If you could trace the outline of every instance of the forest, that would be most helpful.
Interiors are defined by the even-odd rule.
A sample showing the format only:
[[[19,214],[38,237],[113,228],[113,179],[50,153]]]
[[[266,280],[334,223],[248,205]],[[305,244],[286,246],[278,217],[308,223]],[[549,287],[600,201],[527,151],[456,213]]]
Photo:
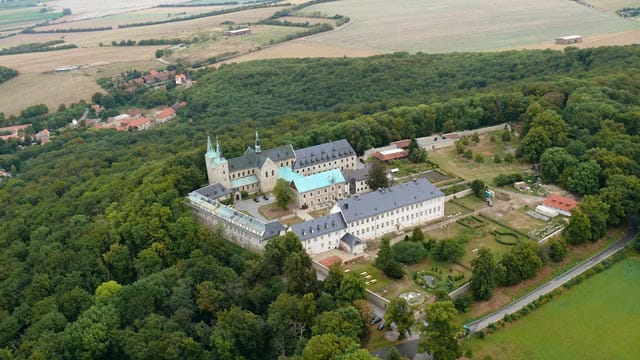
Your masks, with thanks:
[[[144,132],[120,132],[63,126],[87,105],[80,103],[54,111],[37,105],[15,117],[1,117],[3,124],[28,123],[55,130],[53,140],[44,146],[30,146],[0,154],[0,165],[14,176],[0,180],[0,325],[0,353],[2,358],[170,359],[193,358],[244,359],[284,358],[319,359],[369,359],[368,353],[360,348],[371,312],[363,302],[363,283],[334,269],[328,281],[315,282],[310,260],[294,237],[286,236],[271,242],[263,255],[250,254],[226,241],[222,233],[198,225],[184,201],[184,195],[206,183],[204,155],[207,134],[218,136],[226,157],[237,155],[251,143],[251,130],[259,127],[264,149],[289,142],[299,147],[347,137],[358,152],[394,140],[506,122],[519,126],[522,142],[517,154],[523,161],[540,162],[544,179],[589,196],[593,212],[579,218],[599,231],[638,212],[639,197],[640,46],[581,49],[438,55],[400,53],[361,59],[268,60],[223,66],[197,74],[198,84],[189,90],[169,89],[164,102],[187,100],[176,121]],[[112,83],[104,83],[110,93],[95,99],[125,110],[144,101],[145,94],[127,94]]]

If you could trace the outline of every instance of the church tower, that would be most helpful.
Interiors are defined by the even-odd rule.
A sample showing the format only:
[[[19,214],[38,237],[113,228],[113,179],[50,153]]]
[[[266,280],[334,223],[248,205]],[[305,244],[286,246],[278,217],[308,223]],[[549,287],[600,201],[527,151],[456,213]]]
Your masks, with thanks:
[[[258,131],[256,128],[255,137],[255,152],[256,154],[260,154],[261,153],[261,149],[259,137]]]
[[[227,160],[222,156],[222,152],[217,138],[216,139],[216,147],[214,151],[210,138],[208,135],[207,144],[207,151],[205,154],[205,160],[209,184],[219,183],[229,190],[231,186]]]

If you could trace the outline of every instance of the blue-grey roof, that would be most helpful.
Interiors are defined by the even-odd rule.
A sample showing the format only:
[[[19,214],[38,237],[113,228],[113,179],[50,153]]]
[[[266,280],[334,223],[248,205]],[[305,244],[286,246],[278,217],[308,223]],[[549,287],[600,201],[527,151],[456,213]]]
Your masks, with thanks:
[[[295,170],[306,167],[355,155],[357,154],[346,139],[340,139],[342,140],[334,141],[301,149],[295,151],[296,161],[293,168]]]
[[[207,198],[212,200],[216,200],[228,195],[232,192],[228,189],[227,189],[222,185],[218,183],[213,184],[209,185],[194,191]]]
[[[265,226],[265,230],[263,234],[263,240],[268,240],[275,237],[279,236],[281,231],[287,230],[286,229],[286,227],[279,221],[272,221],[274,222],[266,223]]]
[[[365,242],[364,241],[350,233],[346,233],[341,239],[341,241],[348,245],[351,249],[352,248],[357,245],[363,244]]]
[[[342,216],[338,213],[325,216],[301,223],[291,225],[291,229],[303,242],[316,237],[333,232],[346,229],[346,225]]]
[[[241,186],[245,186],[257,183],[259,183],[259,178],[255,175],[251,175],[240,178],[234,179],[231,180],[231,187],[234,189],[240,188]]]
[[[395,209],[436,198],[444,195],[441,191],[434,186],[426,179],[420,177],[420,179],[401,184],[388,188],[375,191],[343,200],[338,201],[338,205],[347,223],[377,215]]]
[[[346,180],[348,182],[354,179],[357,181],[361,181],[366,180],[368,179],[371,165],[371,163],[368,164],[362,168],[353,170],[345,170],[343,173]]]
[[[292,145],[284,145],[276,148],[263,151],[258,155],[250,146],[242,156],[234,158],[228,160],[229,172],[235,172],[241,170],[256,168],[261,168],[268,157],[275,162],[295,159],[295,154]]]

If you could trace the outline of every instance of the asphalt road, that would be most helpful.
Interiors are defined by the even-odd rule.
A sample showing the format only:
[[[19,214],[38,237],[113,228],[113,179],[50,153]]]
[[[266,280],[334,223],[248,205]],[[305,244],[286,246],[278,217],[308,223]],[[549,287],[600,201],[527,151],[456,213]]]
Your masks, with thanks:
[[[478,331],[486,327],[490,324],[503,319],[505,314],[510,314],[518,311],[541,296],[553,291],[575,277],[583,273],[619,251],[631,242],[638,232],[638,228],[635,219],[630,228],[624,236],[618,241],[606,249],[555,278],[523,297],[507,305],[499,310],[471,323],[467,324],[472,332]],[[399,352],[404,356],[410,359],[429,359],[428,355],[417,353],[417,345],[419,340],[415,333],[410,341],[397,345]],[[390,348],[385,348],[372,352],[372,354],[384,359]]]
[[[634,238],[638,231],[637,226],[632,226],[623,237],[623,238],[611,246],[596,255],[581,263],[528,294],[521,298],[507,305],[499,310],[471,323],[467,324],[472,332],[478,331],[484,329],[490,324],[498,321],[504,318],[505,314],[511,314],[518,311],[540,297],[553,291],[572,279],[590,269],[626,246]]]

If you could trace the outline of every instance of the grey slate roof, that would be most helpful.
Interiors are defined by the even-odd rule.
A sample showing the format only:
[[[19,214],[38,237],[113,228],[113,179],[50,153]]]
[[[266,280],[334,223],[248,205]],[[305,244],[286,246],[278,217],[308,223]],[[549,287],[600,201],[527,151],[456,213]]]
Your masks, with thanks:
[[[291,230],[304,242],[312,238],[333,232],[346,229],[346,225],[343,218],[339,213],[336,213],[301,223],[295,224],[291,226]]]
[[[371,162],[364,167],[359,169],[351,170],[347,170],[343,171],[343,175],[346,181],[348,182],[354,179],[357,181],[361,181],[366,180],[368,179],[371,165]]]
[[[343,242],[351,248],[352,248],[357,245],[363,244],[364,242],[359,238],[355,236],[350,233],[346,233],[341,239],[342,243]]]
[[[306,167],[355,155],[357,154],[346,139],[340,139],[342,140],[335,141],[300,149],[295,151],[296,159],[293,169],[295,170]]]
[[[295,159],[295,153],[291,145],[284,145],[276,148],[263,151],[259,154],[256,154],[254,148],[248,147],[242,156],[234,158],[228,160],[229,170],[231,172],[248,169],[257,168],[261,168],[268,157],[275,162]]]
[[[211,200],[216,200],[227,195],[231,194],[231,191],[218,183],[212,184],[199,189],[195,190],[195,192]]]
[[[281,231],[287,230],[286,229],[286,227],[279,221],[272,221],[274,222],[266,223],[265,226],[265,230],[263,236],[263,240],[268,240],[275,237],[279,236]]]
[[[401,184],[388,188],[379,190],[339,201],[338,204],[346,222],[348,223],[380,214],[395,209],[436,198],[444,195],[441,191],[434,186],[426,179],[421,178],[420,179]]]

